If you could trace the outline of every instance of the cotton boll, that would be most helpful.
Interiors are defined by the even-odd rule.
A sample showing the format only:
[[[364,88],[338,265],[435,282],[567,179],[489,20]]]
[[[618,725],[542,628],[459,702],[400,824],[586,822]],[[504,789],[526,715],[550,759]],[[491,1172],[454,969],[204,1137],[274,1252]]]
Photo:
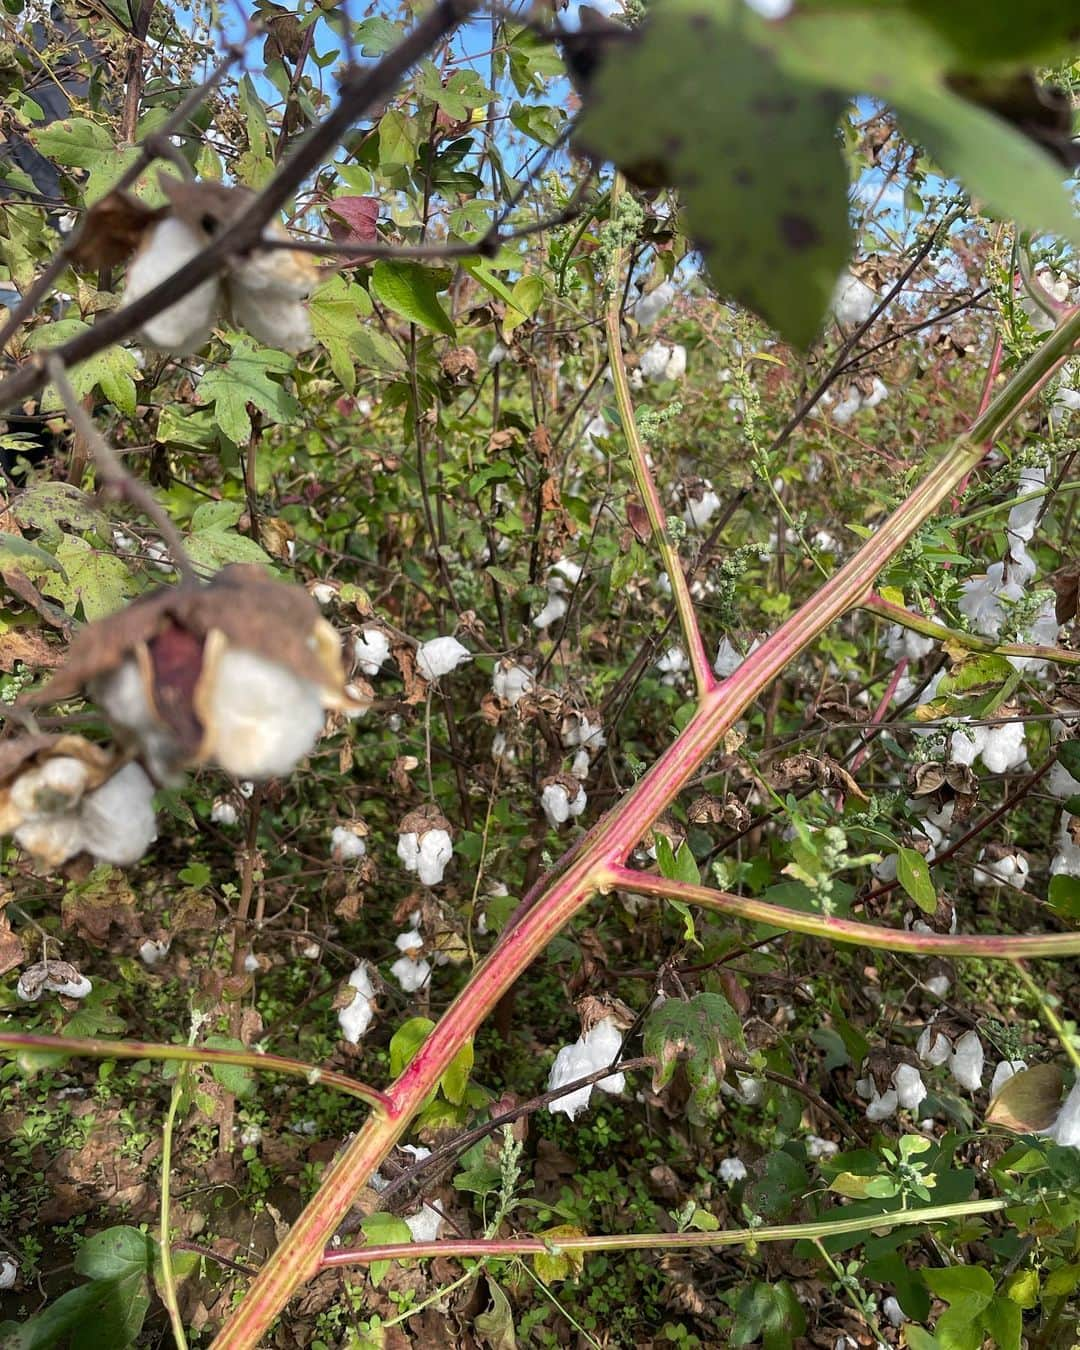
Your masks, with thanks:
[[[168,954],[171,944],[170,939],[166,938],[161,940],[148,939],[140,945],[138,954],[143,963],[152,969],[163,962]]]
[[[47,760],[38,767],[23,772],[10,787],[10,803],[22,817],[27,818],[64,813],[74,808],[82,796],[89,777],[89,767],[82,760],[66,756],[58,756]]]
[[[877,296],[870,286],[850,273],[846,273],[839,278],[834,289],[831,301],[831,309],[838,323],[845,327],[860,325],[868,319],[873,311],[877,302]]]
[[[973,871],[973,883],[979,887],[1008,885],[1022,890],[1030,871],[1027,859],[1020,854],[1006,853],[997,857],[987,857],[987,850],[980,850],[976,866]]]
[[[532,620],[533,626],[538,629],[542,629],[550,627],[563,618],[568,611],[568,602],[561,594],[550,594],[546,604]]]
[[[815,1161],[830,1158],[839,1152],[839,1145],[833,1141],[809,1133],[804,1139],[808,1160]]]
[[[837,425],[845,425],[849,423],[862,406],[862,397],[857,389],[853,388],[832,408],[832,418]]]
[[[702,480],[701,498],[696,497],[694,493],[688,492],[683,517],[686,524],[692,528],[700,530],[704,529],[712,517],[721,508],[721,501],[708,480]]]
[[[872,1095],[865,1109],[866,1118],[873,1122],[883,1121],[889,1119],[895,1115],[899,1105],[898,1092],[891,1088],[884,1093],[879,1093],[875,1087]]]
[[[888,1322],[894,1327],[900,1327],[907,1319],[897,1299],[893,1296],[889,1296],[882,1301],[882,1312]]]
[[[984,1050],[978,1034],[974,1031],[966,1031],[956,1042],[949,1064],[951,1075],[960,1087],[973,1092],[980,1088],[984,1064]]]
[[[601,1019],[580,1039],[591,1065],[585,1072],[593,1072],[615,1062],[621,1051],[622,1036],[614,1019],[609,1017]],[[594,1086],[599,1090],[610,1095],[617,1095],[625,1091],[625,1075],[621,1072],[616,1072],[600,1080]]]
[[[137,740],[144,759],[152,775],[159,781],[166,783],[179,782],[174,766],[179,754],[179,747],[174,734],[160,723],[148,700],[141,673],[135,659],[129,656],[109,675],[91,681],[88,692],[101,707],[108,721]]]
[[[1028,1068],[1025,1060],[1019,1059],[1014,1060],[1004,1060],[998,1063],[994,1070],[989,1091],[990,1097],[994,1098],[1006,1083],[1018,1073]]]
[[[426,1203],[415,1214],[406,1216],[404,1220],[410,1232],[413,1241],[420,1243],[434,1242],[437,1238],[443,1221],[443,1216]]]
[[[1008,518],[1008,535],[1014,536],[1027,543],[1032,539],[1040,512],[1045,504],[1045,497],[1035,497],[1028,501],[1018,503],[1010,511]],[[1015,494],[1021,496],[1040,491],[1046,487],[1046,470],[1041,466],[1026,466],[1021,470]]]
[[[154,786],[140,766],[133,763],[125,766],[98,788],[84,798],[79,811],[79,822],[83,848],[99,860],[119,866],[128,866],[139,860],[157,837],[153,804]]]
[[[422,1145],[403,1144],[399,1146],[401,1151],[410,1155],[416,1163],[423,1161],[431,1156],[431,1149]]]
[[[1080,1147],[1080,1078],[1078,1078],[1061,1107],[1053,1124],[1048,1128],[1040,1132],[1042,1136],[1050,1138],[1060,1146],[1076,1148]]]
[[[502,660],[493,671],[492,686],[494,694],[512,707],[516,706],[523,696],[532,691],[534,685],[533,676],[529,670],[508,660]]]
[[[992,773],[1005,773],[1023,766],[1027,760],[1024,722],[1017,721],[986,728],[984,742],[980,753],[984,766]]]
[[[564,717],[560,729],[561,742],[566,749],[580,748],[593,751],[603,748],[606,744],[606,738],[599,722],[593,723],[587,713],[570,712]]]
[[[18,1265],[10,1255],[3,1253],[0,1257],[0,1290],[6,1290],[12,1288],[16,1282],[18,1275]]]
[[[365,856],[367,850],[364,838],[352,829],[344,826],[337,826],[331,832],[331,856],[334,861],[341,863],[359,860]]]
[[[13,833],[14,839],[34,860],[38,865],[46,869],[60,866],[83,850],[83,838],[79,818],[74,813],[25,821]]]
[[[587,1075],[593,1071],[590,1058],[580,1040],[572,1045],[564,1046],[558,1053],[550,1071],[547,1086],[547,1092],[557,1091],[567,1084]],[[548,1110],[550,1114],[565,1113],[572,1122],[581,1111],[586,1108],[592,1093],[592,1085],[588,1085],[548,1103]]]
[[[949,1037],[929,1023],[921,1033],[916,1044],[916,1052],[923,1063],[930,1067],[938,1067],[948,1062],[953,1052],[953,1048]]]
[[[919,660],[934,648],[935,639],[904,628],[899,625],[890,625],[886,633],[885,642],[885,653],[887,658],[895,663],[903,659],[914,661]]]
[[[128,305],[139,299],[175,273],[204,249],[208,242],[207,237],[174,216],[167,216],[147,230],[138,251],[128,265],[122,304]],[[176,355],[187,355],[199,349],[209,340],[218,310],[221,286],[216,278],[209,278],[190,290],[180,299],[146,322],[139,331],[143,340],[152,347]]]
[[[988,728],[981,726],[973,726],[954,731],[951,738],[949,757],[951,762],[971,767],[985,745]]]
[[[874,376],[871,382],[871,388],[870,392],[862,396],[861,409],[873,409],[885,400],[888,396],[888,388],[879,377]]]
[[[923,982],[926,989],[933,994],[940,998],[944,999],[947,995],[951,986],[951,982],[948,976],[943,974],[939,974],[928,978]]]
[[[660,380],[664,378],[671,350],[667,344],[657,341],[644,351],[640,359],[639,368],[644,379],[649,380]]]
[[[430,681],[434,681],[454,671],[461,665],[471,660],[471,652],[453,636],[442,636],[428,641],[420,645],[417,655],[417,667],[424,678]]]
[[[642,328],[652,327],[670,306],[675,297],[675,286],[669,281],[664,281],[650,292],[639,296],[632,308],[633,317]]]
[[[287,775],[313,747],[323,727],[325,717],[320,689],[313,682],[299,678],[284,666],[246,650],[230,648],[223,652],[203,697],[207,734],[206,757],[234,776],[256,781]]]
[[[1050,419],[1053,426],[1057,429],[1070,419],[1071,414],[1080,410],[1080,390],[1061,387],[1054,393],[1050,409]]]
[[[261,966],[258,957],[252,952],[248,952],[243,959],[243,968],[246,973],[253,974],[261,970]]]
[[[235,804],[226,797],[215,799],[212,805],[210,817],[212,822],[227,827],[236,825],[240,817]]]
[[[92,991],[92,982],[67,962],[47,961],[27,967],[21,974],[16,986],[16,995],[22,1002],[37,1002],[43,993],[50,992],[72,999],[86,998]]]
[[[663,684],[674,685],[677,681],[677,677],[689,669],[689,663],[685,654],[681,648],[676,646],[669,649],[663,653],[656,663],[656,669],[661,672]]]
[[[390,656],[390,642],[386,634],[379,628],[365,628],[357,635],[353,643],[354,656],[359,669],[364,675],[373,677],[379,673],[383,665]]]
[[[259,292],[237,285],[234,277],[229,278],[229,306],[234,326],[247,332],[259,342],[268,347],[295,355],[310,348],[314,340],[308,309],[302,302],[274,291]]]
[[[1057,849],[1050,868],[1051,875],[1070,875],[1080,877],[1080,846],[1074,841],[1071,828],[1077,819],[1063,810],[1059,823],[1056,843]]]
[[[344,1040],[351,1044],[357,1044],[369,1028],[374,1016],[375,993],[370,977],[367,963],[361,962],[349,976],[348,983],[355,991],[352,1002],[338,1010],[337,1016]]]
[[[738,1093],[744,1103],[749,1106],[759,1106],[764,1099],[767,1088],[765,1080],[742,1073],[737,1072],[736,1077]]]
[[[927,1090],[921,1074],[917,1068],[908,1064],[902,1064],[897,1066],[892,1076],[892,1083],[896,1093],[899,1106],[914,1113],[927,1094]]]
[[[680,380],[685,376],[687,365],[687,355],[686,348],[679,344],[674,344],[671,348],[665,372],[665,378],[669,381],[675,382]]]
[[[575,785],[577,789],[573,794],[569,783],[558,781],[544,785],[541,795],[541,805],[550,826],[556,828],[581,815],[587,805],[587,796],[584,788],[579,784]]]
[[[718,1174],[721,1181],[730,1186],[746,1179],[748,1172],[746,1165],[737,1157],[729,1157],[721,1160],[719,1164]]]
[[[1046,788],[1054,796],[1063,800],[1073,795],[1080,794],[1080,782],[1059,762],[1055,760],[1045,781]]]
[[[252,1123],[243,1126],[239,1135],[239,1141],[242,1147],[258,1147],[262,1141],[262,1132],[261,1128],[258,1124]]]
[[[497,764],[511,765],[517,762],[517,750],[508,740],[505,734],[501,731],[496,731],[492,741],[491,754],[492,760]]]
[[[561,578],[572,586],[578,586],[584,574],[584,569],[580,564],[568,558],[561,558],[549,567],[548,578],[548,585],[552,585],[552,578],[557,577]]]
[[[448,832],[442,829],[432,829],[423,834],[419,841],[419,853],[416,871],[422,884],[432,887],[441,883],[446,866],[452,857],[453,848],[451,838]]]

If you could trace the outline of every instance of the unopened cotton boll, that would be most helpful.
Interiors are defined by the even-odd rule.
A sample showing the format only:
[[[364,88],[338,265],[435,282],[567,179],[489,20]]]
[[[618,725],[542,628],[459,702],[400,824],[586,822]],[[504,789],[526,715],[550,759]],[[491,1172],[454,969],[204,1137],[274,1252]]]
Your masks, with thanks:
[[[471,652],[453,636],[441,636],[423,643],[419,648],[417,654],[417,667],[426,680],[434,681],[454,671],[461,665],[471,660]]]
[[[981,1040],[976,1032],[972,1030],[966,1032],[958,1038],[949,1062],[950,1073],[959,1086],[969,1091],[977,1091],[981,1085],[984,1062],[984,1051]]]
[[[1000,1061],[995,1067],[992,1077],[989,1091],[991,1099],[995,1097],[1008,1081],[1018,1073],[1026,1069],[1028,1064],[1022,1059]]]
[[[354,640],[354,657],[360,670],[365,676],[376,676],[390,655],[390,642],[386,634],[379,628],[368,628],[361,631]]]
[[[99,860],[119,866],[128,866],[139,860],[157,837],[153,804],[154,786],[140,766],[133,763],[125,766],[102,785],[84,798],[79,811],[79,823],[83,848]]]
[[[337,826],[331,832],[331,856],[333,860],[340,863],[359,860],[366,855],[366,844],[364,838],[353,830],[344,826]]]
[[[899,1106],[914,1113],[927,1094],[927,1090],[921,1074],[917,1068],[908,1064],[899,1064],[892,1076],[892,1083],[896,1093]]]
[[[140,248],[128,265],[122,304],[129,305],[155,288],[201,252],[208,243],[206,236],[170,214],[146,231]],[[143,340],[150,346],[174,355],[187,355],[199,349],[209,340],[218,310],[221,286],[216,278],[209,278],[190,290],[173,304],[146,322],[139,331]]]
[[[834,289],[830,304],[834,317],[843,327],[856,326],[865,322],[873,311],[877,302],[877,296],[870,286],[850,273],[846,273],[839,278]]]
[[[720,1160],[718,1174],[721,1181],[730,1186],[746,1179],[748,1175],[748,1170],[744,1162],[737,1157],[730,1157]]]
[[[527,668],[504,659],[495,668],[492,679],[492,687],[494,694],[512,707],[516,706],[523,696],[532,691],[534,685],[533,676]]]
[[[284,666],[246,650],[229,648],[221,655],[206,695],[209,758],[233,776],[256,781],[288,775],[313,747],[323,727],[325,715],[319,686],[294,674]]]
[[[375,992],[371,981],[367,963],[361,962],[349,976],[348,985],[355,991],[352,1001],[344,1007],[339,1009],[337,1014],[343,1037],[349,1044],[357,1044],[369,1028],[374,1016]]]

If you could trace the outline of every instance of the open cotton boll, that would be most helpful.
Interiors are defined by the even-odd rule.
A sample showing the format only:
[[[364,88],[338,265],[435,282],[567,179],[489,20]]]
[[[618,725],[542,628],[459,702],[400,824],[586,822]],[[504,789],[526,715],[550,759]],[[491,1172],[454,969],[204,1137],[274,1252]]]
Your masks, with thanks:
[[[236,825],[239,817],[236,805],[227,798],[218,798],[213,802],[210,817],[212,822],[227,827]]]
[[[755,652],[761,645],[760,640],[755,638],[744,656],[739,651],[726,634],[720,641],[713,667],[714,672],[720,680],[727,678],[736,672],[747,658]]]
[[[877,302],[877,295],[870,286],[850,273],[846,273],[837,280],[831,299],[830,307],[837,322],[846,327],[862,324],[869,318]]]
[[[337,1014],[343,1037],[349,1044],[357,1044],[369,1028],[374,1016],[375,993],[370,977],[367,963],[361,962],[349,976],[348,983],[355,991],[352,1001],[344,1007],[339,1009]]]
[[[92,991],[92,982],[69,963],[53,960],[36,963],[24,969],[16,985],[16,996],[23,1002],[37,1002],[43,993],[51,992],[61,996],[77,1000],[87,997]]]
[[[706,479],[702,479],[696,491],[688,491],[683,516],[685,523],[692,528],[700,530],[704,529],[712,517],[721,508],[721,502],[717,493],[712,488],[712,484]]]
[[[404,992],[411,993],[420,989],[428,982],[431,972],[431,967],[427,959],[416,960],[406,954],[394,962],[391,967],[391,973],[400,985]]]
[[[550,627],[564,617],[568,609],[568,603],[563,595],[556,593],[551,593],[545,605],[532,620],[532,625],[539,630]]]
[[[884,646],[886,658],[894,662],[904,659],[911,661],[919,660],[934,648],[935,639],[894,624],[890,625],[886,633]]]
[[[1070,875],[1080,877],[1080,845],[1074,840],[1072,829],[1078,819],[1063,810],[1059,823],[1056,842],[1057,850],[1050,866],[1051,875]]]
[[[141,673],[135,657],[127,657],[114,671],[90,682],[89,693],[101,707],[107,719],[114,727],[126,732],[138,742],[142,757],[153,777],[164,784],[173,785],[183,781],[183,776],[177,773],[174,766],[180,752],[176,736],[159,721],[149,702]]]
[[[432,829],[420,836],[416,871],[422,883],[428,886],[438,885],[442,880],[446,866],[452,858],[453,848],[450,834],[444,829]]]
[[[1072,413],[1080,411],[1080,390],[1062,387],[1056,390],[1051,403],[1050,414],[1050,420],[1055,429],[1059,428],[1068,420]]]
[[[923,1063],[930,1067],[938,1067],[948,1062],[952,1054],[953,1048],[950,1039],[944,1032],[929,1023],[922,1031],[916,1043],[916,1052]]]
[[[808,1160],[815,1161],[831,1157],[839,1152],[839,1145],[835,1142],[809,1133],[804,1139]]]
[[[633,317],[643,329],[653,326],[672,304],[676,294],[675,287],[670,281],[664,281],[650,292],[639,295],[631,310]]]
[[[171,214],[150,227],[144,235],[142,243],[127,268],[122,304],[128,305],[139,299],[175,273],[204,249],[208,242],[208,237]],[[139,331],[142,339],[148,345],[173,355],[188,355],[202,347],[209,340],[218,311],[221,291],[218,278],[209,278],[190,290],[181,298],[145,323]]]
[[[331,832],[331,856],[334,861],[341,863],[358,860],[365,856],[367,850],[364,838],[351,828],[344,826],[337,826]]]
[[[938,974],[930,977],[923,981],[924,987],[930,992],[940,998],[944,999],[947,995],[951,986],[951,982],[948,976],[944,974]]]
[[[1008,885],[1022,890],[1029,873],[1029,864],[1026,858],[1017,853],[1006,853],[998,858],[988,857],[986,849],[980,851],[973,873],[973,883],[979,887]]]
[[[874,409],[888,397],[889,389],[877,375],[872,378],[870,392],[862,395],[861,402],[861,409]]]
[[[552,564],[548,572],[548,580],[549,588],[552,584],[552,579],[556,577],[561,578],[572,586],[577,586],[580,582],[584,573],[584,569],[579,563],[564,557]]]
[[[405,1216],[404,1221],[410,1232],[413,1242],[434,1242],[438,1237],[441,1226],[444,1221],[443,1216],[433,1208],[426,1203],[414,1214]]]
[[[82,796],[90,775],[89,766],[81,760],[66,755],[48,759],[38,767],[24,772],[12,783],[10,790],[11,805],[25,818],[59,814],[73,809]]]
[[[977,1033],[972,1030],[964,1033],[957,1040],[949,1064],[950,1073],[959,1086],[973,1092],[980,1088],[984,1064],[984,1049]]]
[[[222,653],[202,700],[208,739],[205,756],[233,776],[257,781],[289,774],[314,745],[322,730],[325,718],[321,689],[313,682],[301,678],[285,667],[247,650],[228,648]]]
[[[858,390],[853,387],[848,392],[843,399],[836,403],[832,410],[832,419],[839,425],[847,425],[862,406],[862,396]]]
[[[1080,794],[1080,782],[1059,761],[1055,761],[1045,781],[1046,789],[1054,796],[1063,800],[1073,795]]]
[[[1038,518],[1045,503],[1045,497],[1040,496],[1016,505],[1009,512],[1007,531],[1010,536],[1014,536],[1027,543],[1033,538]],[[1015,494],[1021,496],[1040,491],[1046,487],[1046,469],[1041,466],[1026,466],[1021,470]]]
[[[729,1157],[721,1160],[718,1169],[718,1174],[721,1181],[730,1186],[746,1179],[748,1175],[748,1170],[744,1162],[737,1157]]]
[[[899,1106],[914,1113],[927,1094],[927,1090],[921,1074],[917,1068],[908,1064],[901,1064],[895,1069],[891,1080],[896,1093]]]
[[[229,277],[229,308],[234,326],[247,332],[259,342],[268,347],[291,354],[297,354],[308,349],[314,340],[308,308],[301,301],[275,291],[257,291],[238,285],[234,277]]]
[[[601,1018],[580,1040],[592,1065],[584,1072],[592,1072],[614,1062],[620,1053],[622,1044],[622,1034],[613,1018]],[[617,1095],[625,1091],[625,1075],[621,1072],[616,1072],[598,1081],[594,1087],[610,1095]]]
[[[160,964],[166,957],[170,949],[171,944],[170,939],[166,938],[161,940],[148,939],[139,946],[139,956],[145,965],[152,968]]]
[[[386,634],[379,628],[365,628],[353,640],[354,657],[361,672],[368,677],[377,675],[390,655],[390,642]]]
[[[899,1100],[897,1090],[891,1088],[880,1094],[875,1086],[865,1109],[866,1118],[871,1121],[876,1122],[887,1120],[895,1115],[899,1105]]]
[[[1039,1133],[1043,1136],[1051,1139],[1062,1147],[1080,1148],[1080,1077],[1078,1077],[1061,1107],[1053,1124]]]
[[[895,1296],[887,1296],[882,1303],[882,1312],[888,1322],[894,1327],[899,1327],[908,1320]]]
[[[980,753],[982,761],[987,770],[993,773],[1005,773],[1023,766],[1027,761],[1025,730],[1023,722],[1018,720],[1010,723],[985,728],[985,736]]]
[[[573,792],[569,783],[564,781],[556,781],[546,784],[541,790],[541,805],[549,824],[553,828],[558,828],[569,820],[582,814],[587,804],[587,795],[580,783],[575,784],[577,792]]]
[[[677,677],[689,669],[689,663],[685,654],[680,647],[674,646],[663,653],[656,663],[656,669],[661,672],[662,678],[661,682],[667,685],[674,685],[677,681]]]
[[[471,652],[453,636],[441,636],[422,643],[417,652],[417,667],[426,680],[434,681],[451,672],[472,659]]]
[[[157,837],[156,824],[153,808],[154,786],[141,767],[133,763],[127,765],[83,800],[79,814],[83,848],[101,861],[120,866],[130,865],[139,860]]]
[[[991,1098],[995,1097],[1004,1085],[1014,1076],[1028,1067],[1025,1060],[1021,1059],[1000,1061],[995,1067],[992,1077],[989,1092]]]
[[[567,1084],[587,1075],[593,1071],[592,1062],[580,1040],[560,1049],[551,1068],[547,1084],[547,1092],[557,1091]],[[592,1093],[592,1085],[586,1085],[581,1088],[556,1099],[547,1105],[550,1114],[565,1113],[572,1122],[579,1112],[587,1107]]]
[[[261,1126],[256,1123],[251,1123],[244,1126],[239,1133],[239,1141],[242,1147],[257,1147],[262,1141],[262,1131]]]
[[[664,379],[672,348],[662,341],[656,341],[642,353],[639,364],[641,374],[645,380],[660,380]]]
[[[526,668],[505,659],[498,663],[493,672],[492,687],[494,694],[512,707],[516,706],[523,696],[532,691],[534,684],[532,673]]]
[[[5,1290],[14,1287],[18,1274],[18,1265],[10,1255],[3,1253],[0,1257],[0,1290]]]
[[[40,867],[53,868],[60,866],[83,850],[83,839],[79,820],[75,813],[59,816],[34,819],[23,822],[13,833],[14,839],[34,860]]]

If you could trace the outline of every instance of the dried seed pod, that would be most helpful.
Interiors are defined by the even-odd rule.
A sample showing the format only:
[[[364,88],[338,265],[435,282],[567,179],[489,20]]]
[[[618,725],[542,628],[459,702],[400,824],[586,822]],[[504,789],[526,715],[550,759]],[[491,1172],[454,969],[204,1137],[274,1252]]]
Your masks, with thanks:
[[[256,566],[234,565],[217,574],[208,585],[167,588],[140,598],[127,608],[85,628],[73,642],[65,665],[31,703],[52,702],[85,689],[101,703],[112,724],[139,750],[154,778],[174,782],[183,766],[211,762],[240,778],[256,780],[287,774],[312,747],[322,728],[326,708],[349,709],[338,637],[304,589],[272,580]]]
[[[44,992],[54,992],[62,996],[75,999],[86,997],[92,990],[91,981],[82,975],[74,965],[65,961],[49,959],[34,964],[26,968],[22,973],[16,987],[17,998],[25,1002],[36,1002]]]

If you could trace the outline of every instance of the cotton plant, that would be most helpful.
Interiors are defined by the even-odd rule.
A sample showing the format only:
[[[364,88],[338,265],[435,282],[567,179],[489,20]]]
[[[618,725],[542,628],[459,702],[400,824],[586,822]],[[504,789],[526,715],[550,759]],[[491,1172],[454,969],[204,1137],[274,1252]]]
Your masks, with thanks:
[[[583,1031],[577,1041],[560,1049],[549,1073],[547,1092],[554,1092],[568,1084],[606,1067],[616,1061],[621,1051],[622,1033],[615,1015],[600,1016],[586,1028],[583,1021]],[[625,1089],[625,1074],[616,1071],[596,1082],[559,1097],[549,1103],[547,1109],[552,1114],[563,1113],[572,1121],[588,1106],[594,1089],[612,1095],[620,1095]]]
[[[430,682],[434,682],[451,673],[472,659],[472,653],[454,636],[441,636],[421,643],[417,651],[417,668],[422,676]]]
[[[434,887],[442,882],[446,866],[452,858],[453,848],[449,822],[436,807],[426,806],[408,813],[400,822],[397,855],[407,872],[416,874],[424,886]]]

